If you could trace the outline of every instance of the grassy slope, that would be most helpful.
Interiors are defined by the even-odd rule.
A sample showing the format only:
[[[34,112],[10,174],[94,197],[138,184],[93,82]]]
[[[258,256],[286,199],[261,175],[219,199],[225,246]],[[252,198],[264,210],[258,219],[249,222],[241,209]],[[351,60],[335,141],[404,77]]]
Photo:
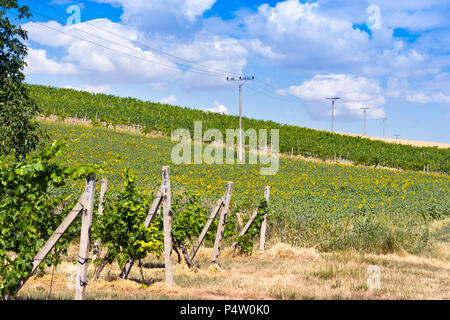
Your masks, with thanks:
[[[46,127],[54,138],[78,138],[77,142],[72,142],[64,160],[73,165],[85,163],[106,163],[105,176],[109,178],[111,189],[121,187],[124,166],[130,166],[137,172],[141,186],[153,191],[160,184],[161,166],[170,165],[173,192],[178,193],[184,190],[199,191],[209,207],[222,195],[227,181],[234,181],[232,203],[247,200],[254,203],[262,197],[264,186],[271,185],[271,205],[275,215],[272,219],[271,236],[277,237],[282,241],[304,246],[315,246],[322,250],[345,248],[354,248],[372,252],[390,252],[406,250],[412,252],[424,251],[429,243],[428,223],[450,215],[450,177],[443,175],[404,172],[339,165],[329,165],[290,159],[280,159],[280,170],[275,176],[260,176],[259,171],[260,165],[173,165],[169,156],[174,143],[165,138],[153,138],[110,130],[80,126],[45,123]]]
[[[203,130],[214,128],[221,130],[224,135],[226,129],[238,127],[238,117],[204,112],[199,110],[143,101],[131,98],[122,98],[110,95],[99,94],[95,95],[85,92],[80,92],[69,89],[60,89],[34,85],[30,86],[32,94],[43,108],[46,115],[55,114],[64,117],[72,117],[76,115],[81,118],[85,115],[89,119],[96,119],[117,125],[124,124],[138,124],[148,131],[159,131],[169,136],[173,128],[189,128],[192,132],[195,120],[203,120]],[[442,149],[427,147],[420,148],[411,146],[394,144],[357,137],[347,136],[316,130],[266,121],[243,118],[244,130],[248,128],[259,129],[280,129],[280,152],[326,159],[343,158],[359,164],[374,165],[412,170],[422,170],[427,166],[429,170],[443,172],[450,172],[450,149]]]

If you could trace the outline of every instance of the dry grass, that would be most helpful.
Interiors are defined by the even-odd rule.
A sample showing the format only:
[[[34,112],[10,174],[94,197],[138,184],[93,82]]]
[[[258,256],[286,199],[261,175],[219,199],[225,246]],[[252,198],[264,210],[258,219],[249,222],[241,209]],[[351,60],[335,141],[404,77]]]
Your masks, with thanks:
[[[275,243],[263,253],[256,251],[250,256],[242,256],[227,248],[223,250],[219,259],[221,268],[211,266],[209,262],[212,252],[211,248],[203,248],[199,251],[195,261],[201,268],[196,274],[183,263],[174,265],[175,286],[171,288],[165,284],[162,258],[150,257],[144,260],[143,270],[145,282],[143,282],[137,265],[132,270],[129,280],[122,280],[118,278],[120,271],[117,265],[107,266],[98,281],[89,281],[86,293],[87,299],[259,299],[450,299],[450,262],[437,251],[428,256],[398,255],[375,255],[349,251],[343,252],[321,253],[313,248],[300,248],[282,243]],[[73,291],[68,288],[68,280],[73,272],[74,265],[66,261],[55,270],[51,299],[72,299]],[[18,296],[25,299],[47,299],[50,285],[51,268],[42,276],[36,276],[29,280]],[[368,276],[367,269],[369,265],[377,265],[381,271],[381,289],[369,289],[367,283]],[[94,267],[89,265],[88,280],[92,278]],[[437,232],[450,225],[449,221],[434,232]],[[76,253],[76,246],[71,246],[71,253]]]

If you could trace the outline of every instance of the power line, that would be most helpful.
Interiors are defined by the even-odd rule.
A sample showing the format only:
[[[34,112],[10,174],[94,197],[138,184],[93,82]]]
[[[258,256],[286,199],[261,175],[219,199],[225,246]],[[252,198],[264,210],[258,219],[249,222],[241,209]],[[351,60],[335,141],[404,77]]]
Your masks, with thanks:
[[[89,25],[113,35],[114,35],[122,39],[139,45],[150,50],[156,51],[162,54],[179,60],[184,61],[190,64],[199,66],[205,69],[202,71],[208,72],[215,73],[222,76],[225,75],[234,75],[238,76],[242,74],[235,73],[203,65],[181,57],[174,55],[153,47],[151,47],[138,41],[129,39],[111,31],[86,21],[85,24]],[[33,0],[51,9],[63,14],[67,16],[68,15],[66,12],[54,7],[39,0]],[[210,71],[214,69],[216,71]]]
[[[128,53],[103,45],[91,40],[86,39],[76,35],[52,27],[40,22],[34,20],[28,17],[27,21],[28,20],[49,29],[89,43],[117,53],[128,56],[148,62],[157,64],[167,68],[179,71],[179,69],[169,64],[147,59]],[[291,100],[283,98],[283,96],[279,94],[275,95],[271,93],[266,89],[259,85],[256,85],[255,88],[249,86],[250,90],[281,101],[293,103],[298,103]],[[144,53],[134,48],[131,48],[107,39],[98,36],[89,32],[75,28],[73,29],[82,32],[113,44],[124,48],[128,50],[134,50],[140,54]],[[200,70],[190,69],[185,71],[204,75],[219,77],[215,73],[214,75],[209,72]],[[53,17],[49,17],[33,10],[38,14],[49,19],[53,19]],[[155,56],[151,58],[159,59],[165,62],[167,61],[162,58]],[[170,60],[166,62],[171,62]]]
[[[224,74],[229,75],[242,76],[242,74],[235,73],[221,69],[207,66],[203,65],[181,57],[174,55],[153,47],[149,46],[138,41],[129,39],[111,31],[86,21],[84,23],[111,34],[128,41],[139,45],[150,50],[156,51],[164,55],[180,60],[184,61],[193,65],[196,65],[204,69],[199,69],[199,71],[214,73],[218,75],[223,76]],[[33,0],[55,11],[63,14],[67,16],[68,15],[66,12],[54,7],[39,0]],[[278,95],[282,96],[275,92],[277,89],[268,83],[259,79],[255,79],[263,85],[272,90]],[[46,18],[53,19],[48,17]]]
[[[142,58],[125,52],[108,47],[90,40],[85,39],[69,33],[49,26],[40,22],[36,21],[32,19],[29,19],[30,21],[40,25],[44,27],[55,31],[64,34],[82,41],[84,41],[103,48],[109,50],[125,55],[148,62],[157,64],[165,67],[171,69],[179,71],[179,69],[174,67],[171,65],[165,64],[160,62]],[[219,77],[216,75],[214,75],[197,70],[191,69],[184,71],[187,72],[198,73],[198,74],[216,77]]]
[[[73,28],[73,30],[76,30],[112,44],[129,50],[135,51],[140,54],[145,55],[145,53],[135,48],[126,46],[122,44],[104,38],[94,34],[87,31],[76,28]],[[99,45],[105,48],[105,46],[101,45],[90,40],[74,36],[67,32],[54,28],[42,23],[32,20],[32,21],[46,27],[51,29],[65,34],[71,36],[75,37],[80,40],[87,41],[91,43]],[[207,71],[192,69],[190,69],[185,72],[193,72],[205,75],[209,75],[213,73]],[[46,18],[50,19],[54,19],[54,17],[50,17],[40,13],[34,10],[30,10],[34,13]],[[160,60],[166,62],[173,62],[169,60],[153,55],[152,58]],[[156,63],[178,70],[179,69],[172,66],[167,64],[160,63],[153,61],[149,61]],[[214,73],[214,76],[219,77],[223,77],[223,74]],[[186,65],[178,64],[181,66],[187,68],[192,67]],[[117,52],[130,55],[127,53],[123,53],[121,50]],[[117,50],[107,47],[107,48],[111,50],[118,51]],[[148,61],[148,59],[142,59]],[[139,57],[133,56],[137,58]]]
[[[298,104],[298,101],[287,99],[280,95],[277,96],[277,95],[271,93],[265,89],[262,88],[254,84],[252,84],[246,87],[257,93],[262,94],[273,99],[279,100],[288,103],[293,103]]]

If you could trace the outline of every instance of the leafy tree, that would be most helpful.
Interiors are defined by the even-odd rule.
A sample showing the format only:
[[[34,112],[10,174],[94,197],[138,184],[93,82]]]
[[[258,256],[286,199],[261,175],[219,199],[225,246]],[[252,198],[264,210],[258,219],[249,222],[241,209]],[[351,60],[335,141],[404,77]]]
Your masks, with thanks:
[[[35,119],[39,113],[40,109],[30,96],[29,89],[23,83],[25,77],[22,71],[26,65],[24,58],[27,53],[27,48],[24,42],[27,40],[27,32],[20,26],[15,26],[14,21],[29,18],[31,14],[27,6],[19,6],[16,0],[0,0],[0,117],[0,155],[11,155],[16,158],[20,158],[28,154],[36,148],[43,133]],[[17,12],[17,17],[12,22],[7,15],[7,10],[12,13]]]

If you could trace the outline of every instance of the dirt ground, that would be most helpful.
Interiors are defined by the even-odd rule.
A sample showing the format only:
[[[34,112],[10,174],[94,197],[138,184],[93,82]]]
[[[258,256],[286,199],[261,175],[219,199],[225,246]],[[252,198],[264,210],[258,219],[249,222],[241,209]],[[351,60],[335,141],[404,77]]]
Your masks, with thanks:
[[[164,281],[164,267],[162,258],[151,257],[144,259],[142,268],[143,280],[138,265],[133,266],[129,280],[122,280],[118,277],[120,272],[117,265],[107,266],[98,281],[92,281],[94,266],[90,265],[88,271],[87,299],[218,299],[234,300],[238,299],[338,299],[450,299],[450,219],[434,224],[432,229],[433,247],[421,256],[402,254],[374,255],[348,251],[324,253],[312,248],[300,248],[277,242],[269,243],[267,250],[261,254],[257,249],[251,256],[240,255],[226,247],[219,258],[220,269],[209,264],[212,248],[202,248],[197,255],[195,262],[201,269],[196,273],[188,268],[184,262],[178,263],[174,258],[174,287],[168,287]],[[19,299],[72,299],[74,295],[74,275],[77,267],[69,262],[65,262],[55,270],[51,295],[49,295],[52,269],[47,269],[45,274],[32,277],[25,285],[19,294]],[[71,246],[68,261],[75,261],[77,256],[77,246]]]

